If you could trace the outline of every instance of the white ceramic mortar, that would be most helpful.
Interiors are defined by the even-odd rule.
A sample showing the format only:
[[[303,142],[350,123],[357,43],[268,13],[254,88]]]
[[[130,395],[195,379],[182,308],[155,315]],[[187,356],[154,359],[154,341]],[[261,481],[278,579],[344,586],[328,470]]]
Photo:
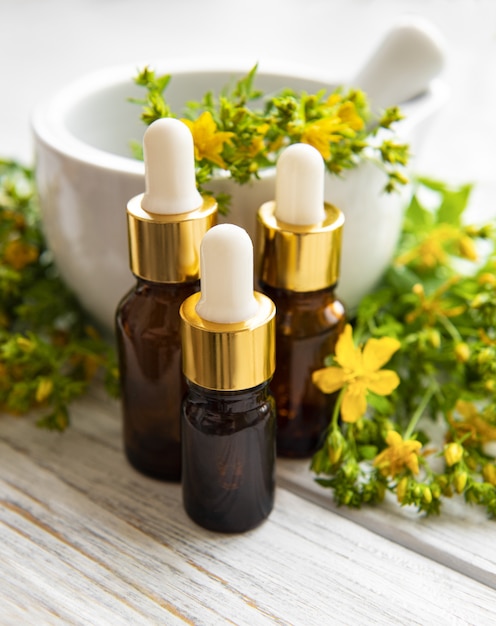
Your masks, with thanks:
[[[129,97],[143,97],[144,91],[134,85],[132,80],[138,66],[121,66],[102,70],[66,86],[49,101],[37,106],[33,116],[36,157],[36,176],[45,233],[62,276],[97,322],[112,330],[115,309],[120,299],[134,282],[128,264],[126,221],[126,204],[130,198],[144,190],[144,165],[130,156],[129,140],[142,140],[145,127],[139,120],[140,107],[127,101]],[[341,179],[326,175],[325,199],[342,209],[345,214],[345,223],[339,295],[351,310],[374,287],[390,261],[399,235],[407,193],[386,195],[382,192],[386,179],[380,169],[370,162],[348,173]],[[157,72],[173,74],[166,96],[174,111],[180,112],[185,101],[200,99],[207,90],[219,91],[222,87],[245,74],[250,67],[214,67],[210,65],[156,62]],[[232,211],[227,220],[244,227],[253,237],[256,209],[274,196],[274,170],[263,172],[260,180],[243,186],[221,179],[214,181],[210,188],[229,192],[232,196]],[[418,151],[428,123],[446,99],[446,87],[440,82],[433,81],[427,92],[402,106],[408,118],[397,125],[401,140],[410,142],[414,152]],[[342,82],[306,71],[295,74],[288,70],[261,68],[255,85],[268,95],[286,87],[313,93],[324,87],[330,89]]]

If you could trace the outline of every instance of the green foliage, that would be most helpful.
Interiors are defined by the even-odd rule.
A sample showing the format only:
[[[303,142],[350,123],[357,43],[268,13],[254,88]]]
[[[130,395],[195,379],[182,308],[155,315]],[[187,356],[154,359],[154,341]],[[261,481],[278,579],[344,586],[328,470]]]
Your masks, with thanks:
[[[32,171],[14,162],[0,160],[0,410],[22,414],[38,408],[41,413],[40,426],[63,431],[69,421],[68,406],[73,399],[81,395],[96,375],[103,375],[109,390],[115,394],[117,387],[117,370],[113,349],[102,340],[91,326],[72,293],[65,286],[57,272],[45,243],[41,228]]]
[[[387,366],[400,376],[401,384],[388,398],[367,395],[367,414],[354,425],[332,419],[324,445],[312,460],[312,468],[319,476],[318,483],[332,489],[337,503],[354,506],[379,501],[377,494],[387,490],[394,493],[402,506],[412,505],[425,514],[439,514],[443,499],[460,493],[468,503],[484,506],[491,517],[496,513],[496,467],[492,449],[487,445],[496,440],[496,227],[494,220],[482,225],[465,224],[463,217],[470,197],[471,185],[452,188],[440,182],[423,178],[417,181],[416,190],[406,211],[403,232],[396,257],[377,290],[361,301],[354,324],[354,335],[364,342],[370,338],[393,337],[402,344]],[[403,440],[420,441],[423,447],[419,456],[420,470],[418,474],[405,466],[399,471],[384,475],[376,469],[372,460],[389,448],[385,438],[390,430],[402,433]],[[463,450],[462,457],[451,465],[443,447],[450,442],[457,442]]]

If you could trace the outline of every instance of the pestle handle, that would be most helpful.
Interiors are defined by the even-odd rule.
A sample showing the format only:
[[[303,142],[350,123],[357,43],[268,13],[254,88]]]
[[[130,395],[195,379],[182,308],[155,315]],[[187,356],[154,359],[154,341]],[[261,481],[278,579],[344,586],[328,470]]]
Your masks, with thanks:
[[[351,86],[361,89],[367,94],[371,103],[372,111],[376,112],[387,107],[400,104],[426,91],[431,80],[440,73],[444,65],[445,45],[440,31],[430,22],[417,16],[402,19],[392,27],[353,80]]]

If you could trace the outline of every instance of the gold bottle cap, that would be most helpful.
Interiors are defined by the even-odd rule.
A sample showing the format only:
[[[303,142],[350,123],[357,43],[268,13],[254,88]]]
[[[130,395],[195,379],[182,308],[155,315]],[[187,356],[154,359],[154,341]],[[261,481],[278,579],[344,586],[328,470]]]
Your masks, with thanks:
[[[257,275],[260,280],[272,287],[298,292],[310,292],[327,288],[337,284],[339,274],[344,214],[332,205],[325,202],[325,220],[312,226],[288,224],[279,220],[275,216],[276,204],[274,200],[263,204],[258,211],[256,244],[257,264]]]
[[[216,221],[216,202],[211,198],[203,198],[197,190],[195,176],[194,142],[191,132],[183,122],[173,118],[161,118],[153,122],[146,130],[143,139],[143,152],[145,168],[145,193],[130,199],[127,210],[130,262],[131,269],[136,276],[155,282],[166,283],[180,283],[198,280],[200,272],[199,247],[203,236]]]
[[[231,224],[222,224],[211,229],[205,236],[201,245],[201,292],[189,297],[181,306],[183,369],[186,378],[203,388],[227,391],[236,391],[250,389],[270,379],[275,369],[275,305],[267,296],[253,291],[253,244],[246,230]]]
[[[256,291],[254,295],[258,305],[258,312],[248,321],[227,324],[206,321],[198,315],[196,308],[202,293],[195,293],[184,301],[180,308],[182,341],[183,371],[185,377],[197,385],[211,390],[236,391],[250,389],[270,379],[273,375],[275,368],[275,306],[271,299]]]
[[[181,283],[197,280],[200,275],[200,260],[199,251],[201,241],[204,235],[217,222],[217,204],[212,197],[204,197],[202,205],[197,209],[186,213],[170,214],[163,214],[147,212],[142,207],[143,194],[130,199],[127,208],[127,213],[130,265],[133,274],[146,280],[163,283]]]

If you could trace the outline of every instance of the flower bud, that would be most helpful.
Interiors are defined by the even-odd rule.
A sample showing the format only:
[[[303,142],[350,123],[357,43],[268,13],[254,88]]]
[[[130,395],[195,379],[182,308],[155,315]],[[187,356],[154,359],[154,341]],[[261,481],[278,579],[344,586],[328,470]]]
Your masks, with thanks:
[[[327,448],[329,460],[333,465],[337,463],[341,459],[344,443],[344,438],[339,430],[333,430],[331,434],[328,436],[327,443]]]
[[[376,490],[377,496],[377,501],[381,503],[384,499],[386,491],[386,487],[385,487],[384,483],[381,482],[377,484],[377,492]]]
[[[356,477],[358,473],[358,465],[355,461],[350,460],[343,466],[343,471],[347,479],[352,480],[356,479]]]
[[[463,447],[458,443],[455,442],[444,445],[444,455],[446,463],[450,467],[458,462],[462,459],[463,455]]]
[[[53,381],[48,378],[41,378],[38,384],[36,391],[35,398],[38,403],[41,403],[48,398],[51,394],[53,390]]]
[[[435,483],[431,485],[431,491],[433,498],[439,498],[441,494],[441,489],[439,485]]]
[[[487,391],[491,392],[494,392],[496,388],[496,383],[494,379],[489,379],[484,382],[484,387]]]
[[[425,294],[423,285],[420,283],[415,283],[412,288],[412,292],[416,295],[420,297],[425,295],[423,294]]]
[[[31,340],[27,338],[23,337],[18,337],[16,340],[18,347],[24,352],[28,353],[33,351],[35,347],[34,342]]]
[[[476,261],[478,257],[477,251],[473,240],[470,237],[466,236],[460,238],[458,242],[459,252],[462,257],[472,261]]]
[[[423,491],[423,500],[428,504],[432,502],[432,494],[431,489],[427,486],[426,486]]]
[[[484,365],[492,362],[493,361],[493,357],[492,350],[488,348],[484,348],[484,349],[480,351],[477,357],[477,361],[479,365]]]
[[[353,493],[351,490],[347,490],[343,498],[343,503],[346,505],[348,505],[352,499],[353,495]]]
[[[479,227],[473,224],[470,224],[465,226],[464,231],[469,237],[475,237],[479,236],[480,231]]]
[[[440,332],[436,329],[431,329],[430,328],[428,337],[432,347],[436,348],[436,349],[440,347],[441,343],[441,337]]]
[[[475,296],[472,300],[471,305],[470,303],[471,308],[475,309],[479,308],[484,304],[486,299],[486,295],[484,294],[479,293],[475,295]]]
[[[487,463],[484,467],[482,473],[485,481],[495,486],[496,486],[496,467],[495,465],[491,463]]]
[[[407,493],[408,482],[408,478],[407,477],[403,477],[398,483],[396,489],[396,493],[398,502],[401,504],[404,500]]]
[[[496,286],[496,278],[493,274],[488,272],[483,272],[478,278],[478,283],[482,285],[485,285]]]
[[[455,348],[454,348],[456,360],[460,363],[466,363],[469,358],[471,353],[470,348],[467,343],[461,342],[456,344]]]
[[[467,481],[467,473],[465,472],[460,472],[454,475],[454,483],[455,489],[458,494],[462,493],[466,485]]]

